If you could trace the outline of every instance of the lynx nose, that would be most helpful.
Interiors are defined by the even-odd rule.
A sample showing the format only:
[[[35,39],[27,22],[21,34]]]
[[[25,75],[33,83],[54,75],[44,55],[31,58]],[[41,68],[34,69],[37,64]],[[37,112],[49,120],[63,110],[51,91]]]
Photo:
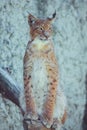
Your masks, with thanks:
[[[47,39],[50,35],[50,33],[45,31],[44,34],[44,35]]]

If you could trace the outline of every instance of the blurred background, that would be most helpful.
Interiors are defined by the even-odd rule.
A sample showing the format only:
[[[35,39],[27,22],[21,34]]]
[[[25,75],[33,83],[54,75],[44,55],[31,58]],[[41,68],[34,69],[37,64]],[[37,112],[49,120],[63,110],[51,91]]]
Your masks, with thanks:
[[[57,15],[55,20],[53,24],[53,37],[55,52],[56,55],[58,60],[59,70],[59,84],[64,88],[65,94],[67,98],[68,112],[68,116],[67,120],[62,129],[63,130],[87,130],[87,0],[4,0],[0,0],[0,67],[7,71],[11,76],[14,80],[15,79],[20,86],[23,87],[23,58],[26,46],[30,38],[29,34],[28,15],[30,13],[35,16],[41,18],[51,17],[52,15],[55,11],[56,10]],[[9,101],[5,99],[0,95],[0,130],[19,130],[19,129],[23,130],[22,121],[22,117],[20,113],[20,110],[14,104]]]

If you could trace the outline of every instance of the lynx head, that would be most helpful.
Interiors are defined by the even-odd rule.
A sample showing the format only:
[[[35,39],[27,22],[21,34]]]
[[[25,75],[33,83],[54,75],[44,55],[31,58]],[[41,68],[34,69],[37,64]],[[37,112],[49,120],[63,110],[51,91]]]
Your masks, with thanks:
[[[30,14],[28,17],[28,22],[30,26],[30,31],[31,39],[34,40],[35,38],[39,38],[41,40],[46,40],[50,38],[51,38],[52,32],[52,25],[51,27],[52,22],[56,15],[56,12],[55,12],[52,17],[53,18],[48,18],[44,20],[43,19],[39,19]]]

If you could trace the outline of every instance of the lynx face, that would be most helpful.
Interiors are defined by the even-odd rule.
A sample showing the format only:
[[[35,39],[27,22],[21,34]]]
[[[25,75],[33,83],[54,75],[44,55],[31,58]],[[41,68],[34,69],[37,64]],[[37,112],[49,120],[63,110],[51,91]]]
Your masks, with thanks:
[[[39,38],[41,40],[47,40],[51,38],[52,33],[52,29],[51,24],[54,18],[55,17],[51,18],[47,18],[46,20],[38,19],[33,16],[30,14],[28,18],[28,20],[30,27],[30,31],[31,39],[34,40],[35,38]]]

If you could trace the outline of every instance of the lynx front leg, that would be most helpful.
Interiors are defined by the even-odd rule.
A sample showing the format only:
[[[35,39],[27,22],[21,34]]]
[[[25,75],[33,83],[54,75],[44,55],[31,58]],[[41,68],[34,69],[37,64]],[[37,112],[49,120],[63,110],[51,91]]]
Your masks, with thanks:
[[[57,66],[55,64],[51,65],[47,64],[46,66],[48,74],[48,88],[49,88],[47,97],[46,101],[44,105],[44,111],[42,117],[42,121],[44,124],[44,126],[45,124],[47,128],[50,128],[53,123],[53,115],[55,104],[56,96],[56,92],[58,84],[58,73]]]
[[[35,104],[34,99],[32,93],[32,86],[31,82],[32,78],[31,76],[32,68],[32,62],[28,61],[27,53],[24,58],[24,86],[25,94],[26,108],[25,119],[37,120],[36,119],[38,118],[35,108]]]
[[[54,119],[52,127],[53,128],[56,130],[60,130],[60,129],[62,125],[63,124],[64,124],[67,116],[67,112],[66,109],[65,109],[63,114],[59,120],[58,118],[60,117],[54,118]]]

